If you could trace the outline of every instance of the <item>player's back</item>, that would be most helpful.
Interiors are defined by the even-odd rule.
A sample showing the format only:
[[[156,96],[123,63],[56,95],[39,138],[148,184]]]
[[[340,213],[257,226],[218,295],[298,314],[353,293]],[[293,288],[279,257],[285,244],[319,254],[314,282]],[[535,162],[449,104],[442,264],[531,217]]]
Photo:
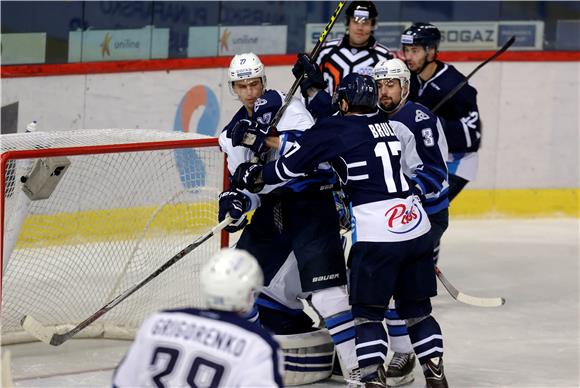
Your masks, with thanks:
[[[346,163],[348,174],[345,190],[350,196],[353,206],[391,198],[405,198],[408,194],[408,186],[406,180],[400,172],[400,143],[387,119],[375,112],[371,114],[365,114],[340,117],[334,116],[323,119],[319,125],[329,129],[327,131],[340,140],[341,157]]]
[[[282,365],[278,345],[265,330],[233,313],[190,309],[160,312],[148,318],[142,325],[133,345],[115,373],[114,386],[119,387],[190,386],[233,387],[273,387],[282,386],[281,371]]]

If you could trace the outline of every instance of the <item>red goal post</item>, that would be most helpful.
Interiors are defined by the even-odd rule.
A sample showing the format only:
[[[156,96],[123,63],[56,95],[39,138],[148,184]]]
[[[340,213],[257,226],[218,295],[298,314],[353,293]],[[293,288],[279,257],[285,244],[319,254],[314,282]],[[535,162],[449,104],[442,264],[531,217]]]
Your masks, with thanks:
[[[43,325],[66,329],[90,315],[113,296],[139,281],[217,223],[217,197],[226,185],[225,160],[216,138],[181,132],[136,129],[102,129],[1,135],[1,187],[3,194],[0,208],[2,265],[2,344],[33,339],[21,330],[19,322],[23,315],[34,315]],[[205,260],[228,242],[224,233],[221,238],[213,238],[85,330],[83,336],[130,337],[144,317],[159,309],[188,306],[203,307],[199,293],[198,271]]]

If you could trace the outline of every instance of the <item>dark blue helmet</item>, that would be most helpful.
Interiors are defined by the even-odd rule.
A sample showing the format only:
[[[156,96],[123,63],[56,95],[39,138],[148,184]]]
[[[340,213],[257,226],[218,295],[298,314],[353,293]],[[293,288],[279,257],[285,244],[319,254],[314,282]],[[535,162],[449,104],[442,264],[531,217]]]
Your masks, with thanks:
[[[419,22],[414,24],[405,30],[403,32],[401,36],[401,43],[403,46],[408,45],[418,45],[426,48],[431,47],[437,50],[441,39],[441,34],[438,28],[432,24]]]
[[[356,73],[350,73],[341,81],[333,96],[333,102],[338,103],[343,99],[347,101],[349,105],[349,110],[356,109],[366,111],[374,110],[377,107],[378,93],[374,79],[370,76]]]

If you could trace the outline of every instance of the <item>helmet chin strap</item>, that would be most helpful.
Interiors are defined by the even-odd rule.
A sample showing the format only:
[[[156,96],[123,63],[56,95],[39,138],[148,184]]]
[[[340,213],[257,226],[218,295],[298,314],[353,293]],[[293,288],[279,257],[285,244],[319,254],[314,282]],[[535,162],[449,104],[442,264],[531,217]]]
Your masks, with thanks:
[[[396,107],[390,110],[385,109],[380,103],[378,105],[379,109],[383,111],[388,114],[392,114],[394,112],[398,111],[403,105],[405,103],[409,93],[410,89],[408,85],[407,84],[407,89],[406,93],[402,91],[405,89],[402,86],[401,91],[401,99],[399,103],[398,103]],[[398,81],[401,82],[401,80]]]

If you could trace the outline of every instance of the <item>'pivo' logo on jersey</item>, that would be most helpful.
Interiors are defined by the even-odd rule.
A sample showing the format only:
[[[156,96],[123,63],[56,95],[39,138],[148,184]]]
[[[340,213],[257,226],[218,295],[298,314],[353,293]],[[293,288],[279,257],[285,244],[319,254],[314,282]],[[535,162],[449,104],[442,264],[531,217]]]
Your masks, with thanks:
[[[387,219],[387,228],[391,233],[400,234],[409,233],[421,224],[422,214],[414,202],[411,207],[408,207],[404,204],[398,204],[390,208],[386,211],[385,216]]]

